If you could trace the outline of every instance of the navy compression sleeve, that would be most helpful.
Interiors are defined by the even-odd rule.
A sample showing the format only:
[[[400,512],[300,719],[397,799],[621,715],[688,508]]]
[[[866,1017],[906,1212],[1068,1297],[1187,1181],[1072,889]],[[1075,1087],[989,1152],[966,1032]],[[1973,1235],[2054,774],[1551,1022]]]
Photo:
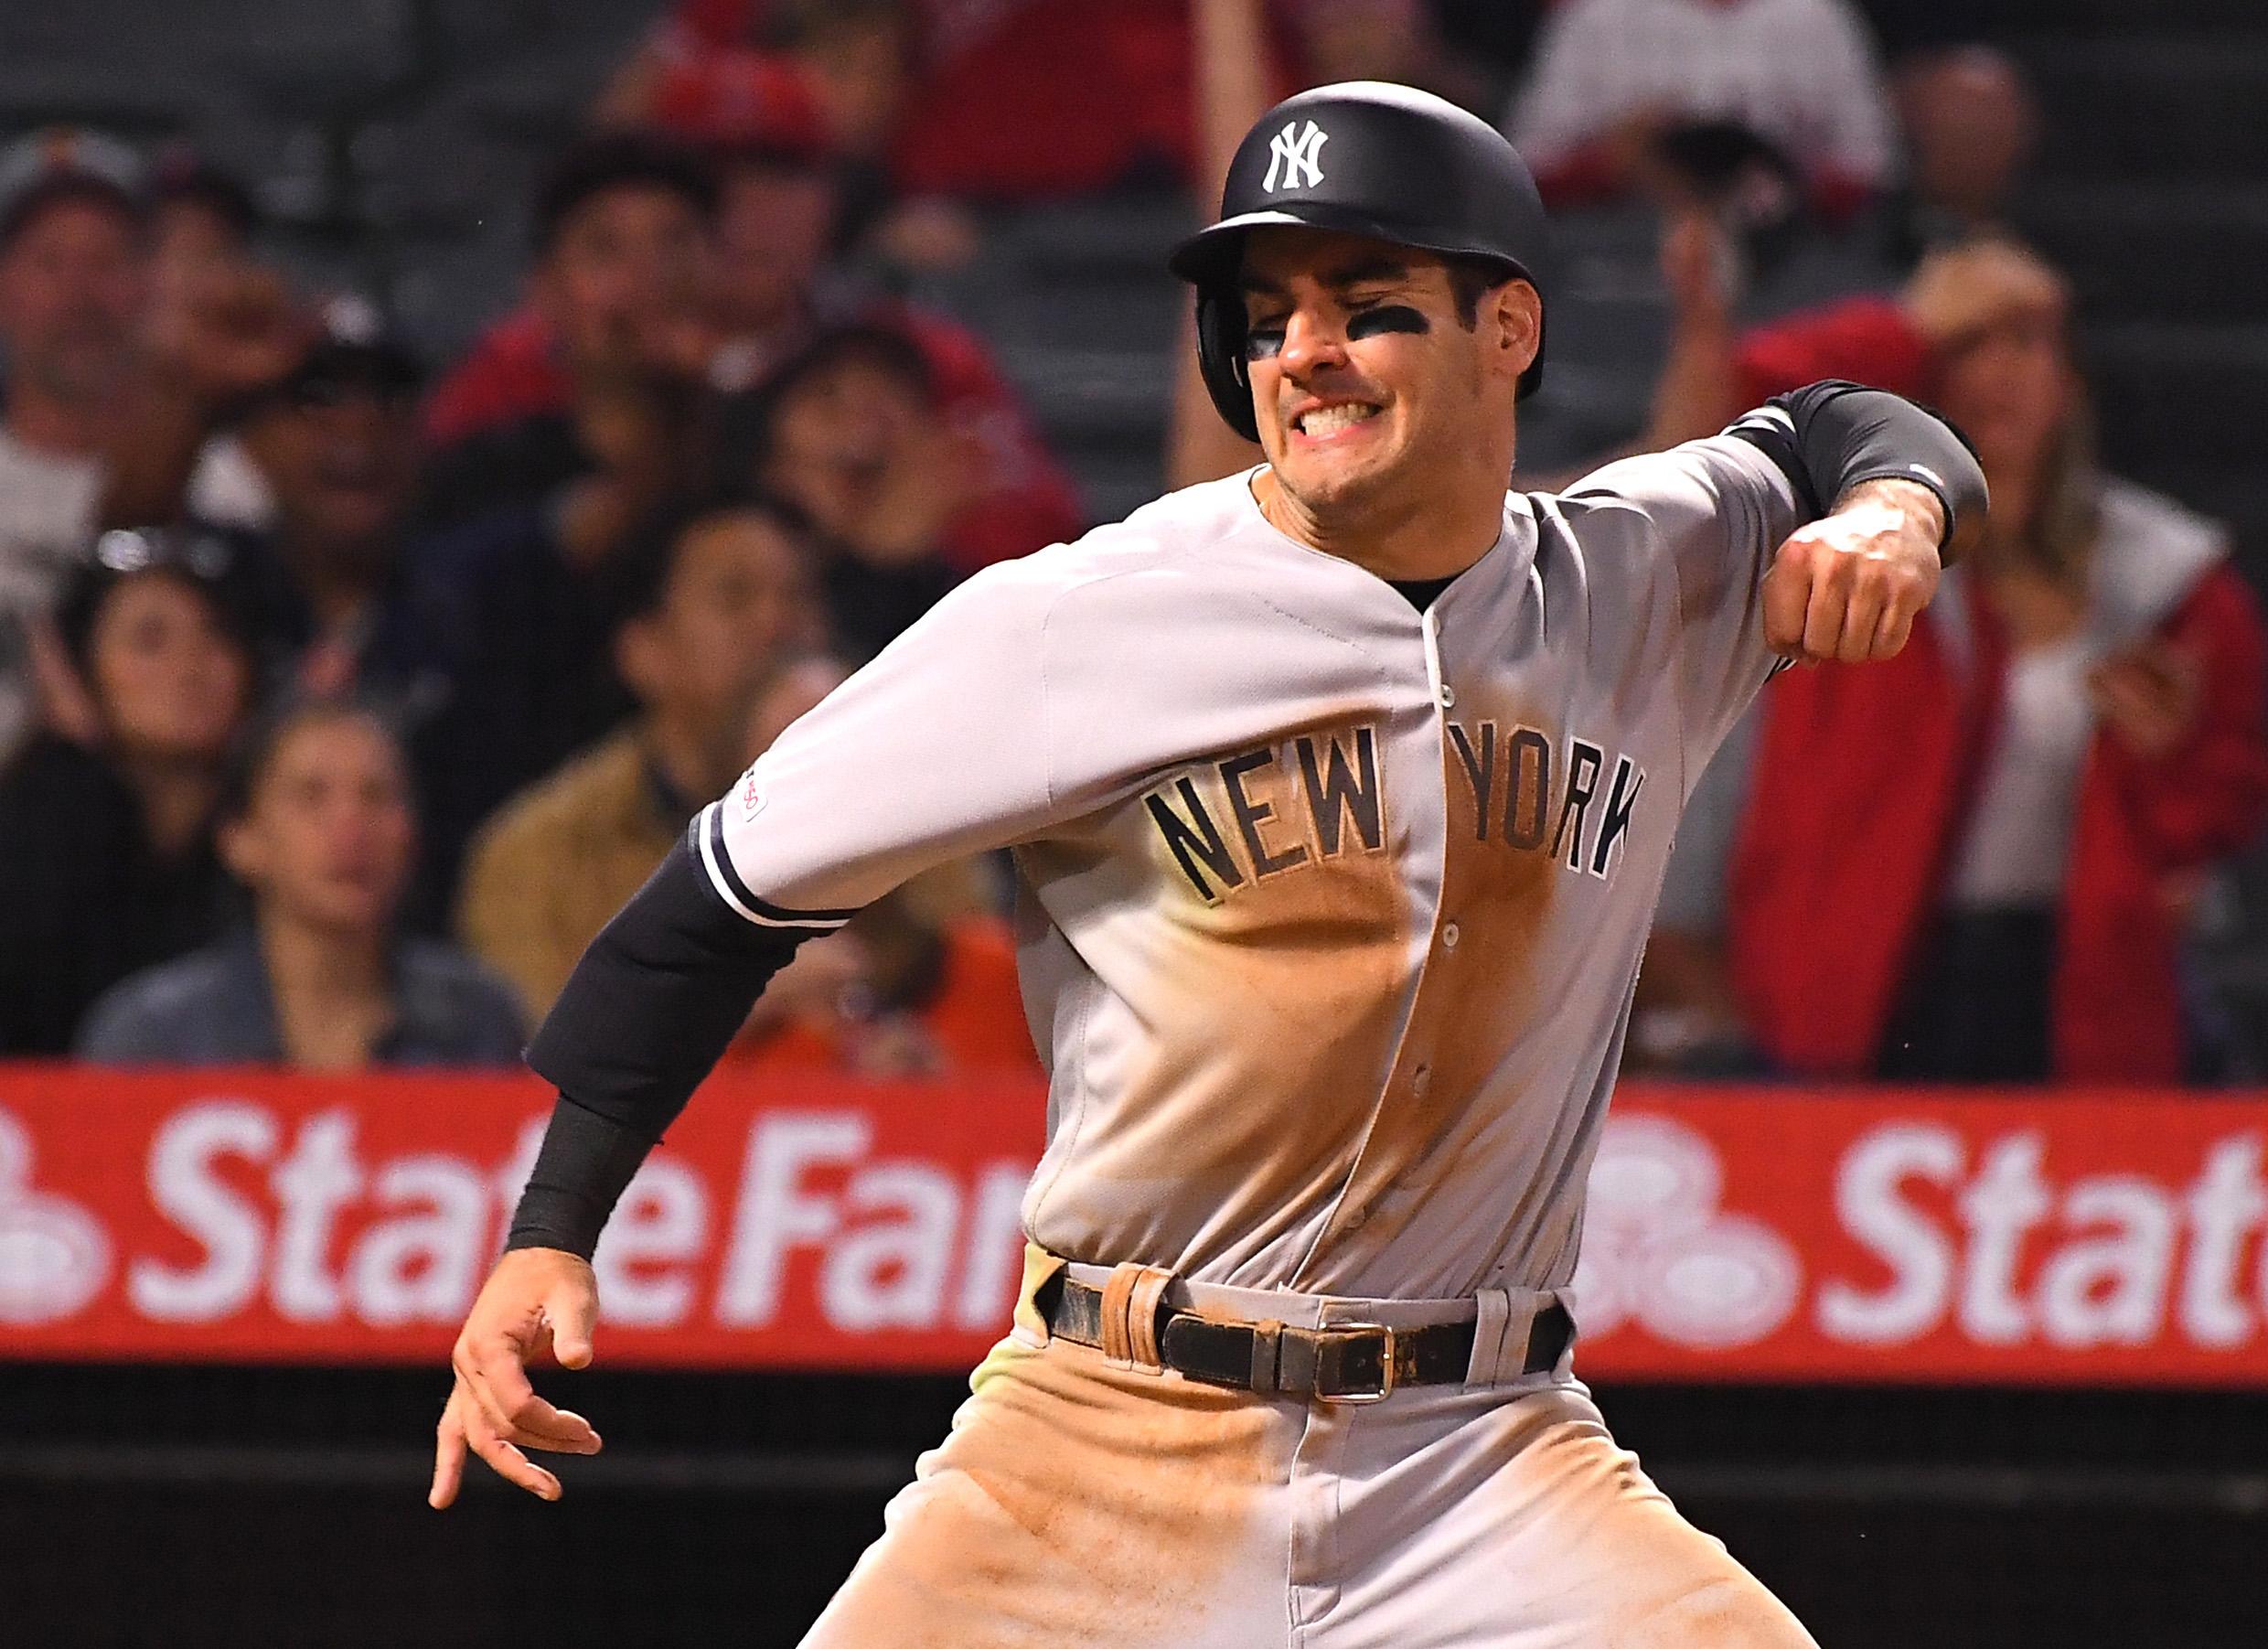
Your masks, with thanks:
[[[1917,482],[1937,495],[1946,512],[1941,549],[1952,543],[1956,521],[1973,514],[1981,518],[1989,504],[1984,476],[1965,439],[1946,420],[1893,393],[1830,379],[1778,396],[1734,423],[1726,433],[1760,447],[1788,476],[1813,519],[1827,514],[1845,493],[1864,481],[1890,478]]]
[[[607,1216],[647,1154],[728,1045],[767,981],[815,930],[752,924],[719,895],[682,839],[663,864],[591,944],[527,1052],[530,1066],[559,1088],[560,1098],[526,1191],[516,1210],[507,1248],[547,1246],[590,1257]]]

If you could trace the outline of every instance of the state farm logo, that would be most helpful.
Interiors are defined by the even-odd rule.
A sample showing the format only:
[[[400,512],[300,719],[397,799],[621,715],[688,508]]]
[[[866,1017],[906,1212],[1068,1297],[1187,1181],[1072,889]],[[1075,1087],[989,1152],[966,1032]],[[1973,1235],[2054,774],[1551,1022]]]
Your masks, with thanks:
[[[111,1246],[101,1226],[77,1205],[33,1190],[34,1151],[29,1133],[8,1113],[0,1109],[0,1322],[28,1326],[58,1321],[82,1310],[101,1290],[112,1271]]]
[[[881,1153],[872,1116],[841,1110],[776,1110],[751,1119],[736,1162],[728,1151],[699,1162],[668,1148],[655,1153],[633,1179],[594,1257],[606,1322],[642,1329],[818,1329],[847,1335],[898,1331],[979,1333],[1007,1322],[1022,1262],[1020,1199],[1032,1165],[1028,1160],[985,1160],[950,1166]],[[142,1319],[166,1323],[216,1323],[263,1307],[291,1324],[357,1322],[381,1329],[460,1321],[500,1242],[541,1140],[542,1120],[530,1120],[503,1161],[441,1151],[373,1152],[352,1109],[334,1107],[294,1122],[251,1100],[212,1099],[174,1112],[155,1132],[147,1176],[152,1203],[176,1238],[127,1259],[123,1295]]]
[[[1763,1339],[1786,1322],[1801,1301],[1803,1270],[1795,1248],[1768,1225],[1720,1208],[1723,1175],[1716,1150],[1703,1135],[1664,1116],[1642,1114],[1609,1118],[1589,1179],[1581,1254],[1574,1282],[1583,1332],[1592,1336],[1632,1322],[1663,1341],[1706,1350],[1741,1346]]]

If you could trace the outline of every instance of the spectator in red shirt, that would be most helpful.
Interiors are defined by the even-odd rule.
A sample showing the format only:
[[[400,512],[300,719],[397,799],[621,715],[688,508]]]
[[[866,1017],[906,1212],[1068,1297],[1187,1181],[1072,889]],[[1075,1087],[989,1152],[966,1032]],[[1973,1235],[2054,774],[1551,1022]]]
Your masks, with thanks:
[[[1894,666],[1877,677],[1831,666],[1787,674],[1768,689],[1725,901],[1729,981],[1754,1040],[1776,1067],[1813,1077],[2175,1082],[2209,1067],[2203,1027],[2187,1004],[2178,941],[2204,871],[2252,840],[2268,808],[2268,642],[2220,527],[2095,467],[2085,396],[2068,351],[2068,298],[2056,274],[2021,248],[1998,241],[1933,253],[1899,301],[1857,300],[1751,335],[1728,372],[1746,397],[1829,376],[1863,378],[1939,403],[1973,439],[1993,489],[1993,518]]]
[[[1149,169],[1182,176],[1190,155],[1186,0],[1117,0],[1102,7],[1079,0],[875,0],[848,6],[818,6],[790,0],[685,0],[650,44],[634,75],[649,80],[657,97],[745,98],[757,88],[780,100],[785,66],[801,80],[801,96],[825,113],[838,145],[888,160],[894,182],[904,191],[1021,200],[1096,191]]]
[[[943,417],[973,438],[970,472],[979,480],[942,530],[941,547],[962,572],[1076,536],[1086,523],[1075,490],[1042,442],[1027,412],[975,335],[941,315],[856,289],[828,267],[842,208],[839,166],[799,114],[728,101],[722,108],[695,107],[676,129],[711,159],[717,259],[707,289],[704,332],[681,331],[702,350],[696,374],[726,391],[746,388],[827,327],[869,319],[909,335],[924,354]],[[570,322],[582,312],[575,292],[549,283],[550,297],[497,325],[436,392],[428,411],[429,426],[441,440],[468,440],[466,471],[488,474],[498,431],[520,421],[530,430],[559,432],[572,397],[572,353],[555,313],[564,303]],[[659,441],[637,448],[683,454],[695,445],[664,416]],[[546,477],[556,486],[576,473],[572,453],[555,445]],[[631,408],[609,427],[639,427],[656,422]]]
[[[618,426],[632,409],[659,398],[675,402],[700,385],[718,342],[715,318],[717,179],[703,155],[658,135],[626,132],[587,139],[561,157],[537,201],[537,261],[530,281],[531,305],[495,327],[434,392],[427,412],[428,434],[444,447],[434,465],[430,513],[437,520],[465,520],[543,495],[593,471],[617,468]]]

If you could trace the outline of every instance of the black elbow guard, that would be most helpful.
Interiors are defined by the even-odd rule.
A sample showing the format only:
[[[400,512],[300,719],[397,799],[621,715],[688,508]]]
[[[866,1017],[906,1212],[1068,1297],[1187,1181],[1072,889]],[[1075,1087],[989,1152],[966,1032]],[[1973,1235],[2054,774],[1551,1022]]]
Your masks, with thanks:
[[[652,1140],[658,1139],[737,1033],[762,989],[812,930],[756,926],[728,906],[712,887],[685,841],[670,855],[590,945],[527,1051],[529,1065],[579,1105]]]
[[[1983,517],[1990,506],[1984,476],[1965,438],[1945,419],[1896,394],[1843,380],[1828,379],[1774,398],[1731,425],[1726,433],[1756,444],[1786,474],[1813,519],[1827,514],[1845,493],[1864,481],[1888,478],[1914,481],[1937,494],[1946,514],[1941,547],[1952,541],[1957,520]]]

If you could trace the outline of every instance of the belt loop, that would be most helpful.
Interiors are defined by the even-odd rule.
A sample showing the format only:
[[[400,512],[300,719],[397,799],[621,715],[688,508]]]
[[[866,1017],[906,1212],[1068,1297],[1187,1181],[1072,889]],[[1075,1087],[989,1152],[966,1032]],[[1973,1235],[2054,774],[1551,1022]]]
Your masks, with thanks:
[[[1283,1331],[1282,1322],[1271,1320],[1253,1324],[1250,1371],[1251,1390],[1259,1395],[1272,1395],[1277,1391],[1278,1377],[1278,1351]]]
[[[1536,1372],[1556,1371],[1559,1364],[1565,1361],[1575,1341],[1574,1292],[1570,1285],[1546,1293],[1535,1317],[1531,1318],[1526,1344],[1523,1345],[1521,1363],[1524,1371],[1530,1354],[1535,1323],[1556,1305],[1567,1314],[1566,1336],[1549,1371],[1540,1370]]]
[[[1477,1290],[1475,1332],[1466,1381],[1467,1387],[1486,1387],[1503,1383],[1508,1331],[1518,1335],[1523,1344],[1521,1353],[1512,1358],[1509,1365],[1515,1379],[1524,1357],[1525,1324],[1514,1327],[1509,1292],[1502,1289],[1489,1288]]]
[[[1128,1263],[1115,1267],[1102,1293],[1100,1330],[1103,1354],[1115,1366],[1163,1372],[1157,1338],[1157,1319],[1166,1289],[1173,1279],[1171,1270]]]
[[[1024,1245],[1022,1280],[1012,1322],[1011,1337],[1032,1346],[1046,1346],[1052,1336],[1048,1320],[1052,1298],[1048,1290],[1059,1288],[1068,1262],[1027,1239]]]

